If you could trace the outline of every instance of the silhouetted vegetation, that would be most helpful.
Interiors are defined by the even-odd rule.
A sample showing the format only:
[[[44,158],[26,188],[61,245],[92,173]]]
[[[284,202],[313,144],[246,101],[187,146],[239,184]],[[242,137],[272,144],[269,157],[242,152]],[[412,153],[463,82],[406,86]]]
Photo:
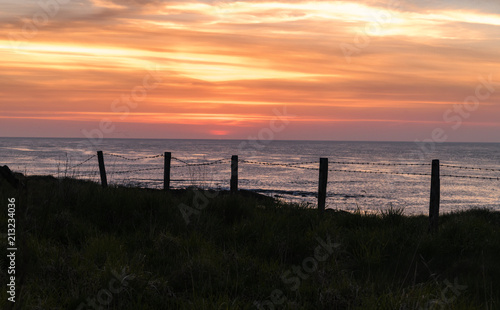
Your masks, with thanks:
[[[6,210],[7,198],[15,197],[17,201],[16,223],[18,255],[17,266],[18,293],[16,305],[19,309],[89,309],[92,301],[106,309],[257,309],[256,300],[265,309],[274,309],[268,304],[274,300],[278,309],[499,309],[500,302],[500,213],[481,209],[470,210],[441,216],[439,232],[434,235],[427,234],[428,217],[422,216],[404,216],[400,210],[391,210],[377,214],[367,214],[328,210],[320,218],[317,210],[294,204],[288,204],[248,194],[206,193],[192,189],[168,192],[153,190],[119,187],[101,188],[98,184],[70,179],[27,178],[27,189],[15,190],[5,182],[0,184],[0,200]],[[193,202],[202,197],[203,206],[199,213],[190,215],[188,225],[178,206],[194,207]],[[7,245],[4,237],[0,259],[2,264],[1,283],[7,283]],[[336,243],[331,254],[324,246],[321,254],[327,257],[321,262],[315,250],[322,242]],[[9,306],[6,290],[0,292],[1,299],[0,308],[5,309]],[[5,210],[0,217],[5,228],[7,220]],[[302,276],[295,273],[296,268],[301,268]]]

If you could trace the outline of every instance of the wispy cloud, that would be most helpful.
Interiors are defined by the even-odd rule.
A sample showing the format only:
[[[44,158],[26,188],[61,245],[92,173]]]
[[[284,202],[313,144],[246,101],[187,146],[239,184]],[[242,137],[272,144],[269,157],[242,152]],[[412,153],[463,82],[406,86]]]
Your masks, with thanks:
[[[208,135],[210,126],[234,126],[232,131],[226,128],[214,128],[212,132],[238,132],[243,137],[273,112],[271,107],[287,105],[297,117],[293,120],[313,136],[317,131],[316,124],[337,123],[346,130],[351,127],[341,124],[356,122],[366,127],[375,122],[389,131],[396,123],[404,136],[411,140],[426,129],[426,124],[442,122],[442,111],[460,102],[473,91],[479,75],[493,74],[500,81],[500,66],[497,61],[500,44],[500,3],[493,1],[431,1],[401,0],[396,7],[387,1],[238,1],[74,0],[61,5],[57,13],[45,23],[36,27],[36,33],[14,48],[11,41],[12,35],[22,37],[24,25],[32,24],[34,13],[45,12],[36,1],[1,2],[0,57],[5,60],[0,65],[0,118],[26,119],[43,128],[50,121],[74,120],[78,122],[97,121],[105,115],[112,118],[110,104],[118,96],[134,87],[148,67],[160,65],[164,82],[128,118],[123,130],[134,130],[130,123],[206,125]],[[366,34],[366,26],[375,21],[382,11],[392,17],[377,33],[368,36],[369,44],[347,62],[338,44],[355,44],[357,38]],[[499,94],[494,92],[475,114],[468,129],[481,134],[482,124],[497,126],[500,122],[491,117],[500,113]],[[293,125],[290,130],[282,133],[284,138],[293,138]],[[323,131],[322,139],[329,139],[328,131]],[[404,126],[405,122],[422,126]],[[181,129],[190,135],[188,126]]]

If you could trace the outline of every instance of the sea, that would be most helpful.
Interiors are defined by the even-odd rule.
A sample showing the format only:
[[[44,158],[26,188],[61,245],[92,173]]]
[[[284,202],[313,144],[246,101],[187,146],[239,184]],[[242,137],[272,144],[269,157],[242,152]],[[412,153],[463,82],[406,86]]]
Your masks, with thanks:
[[[402,209],[406,215],[428,214],[431,180],[431,163],[435,158],[440,161],[441,204],[440,212],[445,213],[473,208],[487,208],[500,211],[500,143],[372,142],[338,141],[206,140],[120,139],[103,139],[99,141],[90,141],[79,138],[0,138],[0,165],[8,165],[11,170],[28,175],[51,175],[57,178],[70,177],[101,182],[96,151],[102,151],[109,184],[163,189],[164,165],[164,152],[171,152],[171,188],[183,188],[194,186],[207,189],[229,190],[231,173],[231,157],[238,154],[238,185],[240,189],[253,191],[285,201],[315,207],[317,200],[320,158],[328,158],[328,175],[326,207],[353,212],[376,213],[393,208]]]

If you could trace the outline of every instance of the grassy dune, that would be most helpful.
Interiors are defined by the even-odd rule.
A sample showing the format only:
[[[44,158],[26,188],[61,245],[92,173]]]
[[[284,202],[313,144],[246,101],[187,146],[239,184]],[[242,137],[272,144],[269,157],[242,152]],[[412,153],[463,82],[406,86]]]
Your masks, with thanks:
[[[27,178],[27,190],[15,190],[5,183],[0,183],[1,221],[5,233],[8,198],[16,197],[17,261],[17,309],[366,309],[500,309],[500,213],[486,210],[473,210],[441,216],[439,233],[432,235],[426,234],[428,219],[422,216],[403,216],[397,209],[376,215],[353,214],[337,211],[328,211],[320,218],[315,210],[298,205],[285,204],[249,194],[231,195],[227,193],[189,190],[167,192],[132,188],[101,188],[98,184],[68,179],[42,178]],[[7,283],[7,243],[2,238],[1,283]],[[7,301],[6,287],[0,291],[0,309],[9,309],[13,304]]]

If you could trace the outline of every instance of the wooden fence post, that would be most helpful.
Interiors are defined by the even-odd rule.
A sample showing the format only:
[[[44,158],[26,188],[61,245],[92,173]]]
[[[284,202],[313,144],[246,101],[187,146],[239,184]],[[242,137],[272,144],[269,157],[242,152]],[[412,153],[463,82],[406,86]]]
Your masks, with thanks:
[[[104,163],[103,152],[101,151],[97,151],[97,154],[99,166],[102,187],[105,188],[109,185],[107,183],[107,179],[106,172]]]
[[[432,161],[431,184],[430,198],[429,213],[429,232],[433,233],[438,231],[438,224],[440,201],[440,168],[439,161],[440,160],[436,159]]]
[[[167,191],[170,189],[170,181],[171,161],[171,152],[164,152],[164,190]]]
[[[318,209],[321,215],[323,213],[325,209],[326,193],[327,189],[328,171],[328,158],[320,158],[319,177],[318,198]]]
[[[231,173],[230,188],[230,192],[232,193],[236,193],[238,190],[238,155],[233,155],[231,159]]]

